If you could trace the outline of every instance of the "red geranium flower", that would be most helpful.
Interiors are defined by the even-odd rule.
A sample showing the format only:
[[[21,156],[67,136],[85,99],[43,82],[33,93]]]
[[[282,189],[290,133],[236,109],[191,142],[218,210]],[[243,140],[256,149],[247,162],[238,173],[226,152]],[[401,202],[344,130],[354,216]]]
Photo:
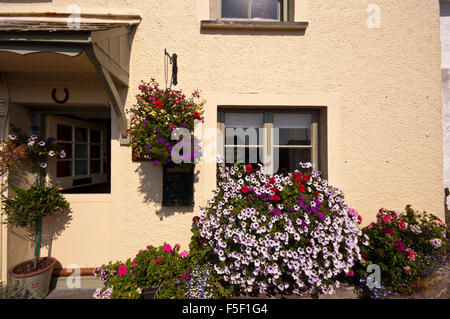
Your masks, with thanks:
[[[270,184],[266,184],[265,187],[266,188],[270,188],[272,186]]]
[[[270,178],[270,183],[272,183],[272,184],[276,182],[275,178],[273,177]]]
[[[305,185],[301,184],[298,186],[298,191],[302,192],[305,191],[306,188]]]
[[[249,187],[245,185],[244,184],[241,188],[241,191],[244,193],[248,193],[249,191]]]
[[[273,195],[272,198],[272,200],[276,201],[280,201],[281,199],[282,198],[278,195]]]
[[[277,191],[278,193],[278,189],[275,185],[272,189],[272,191],[276,193]]]
[[[194,118],[198,120],[202,119],[201,118],[199,113],[198,112],[194,112],[193,115]]]
[[[311,177],[307,174],[303,175],[303,177],[304,180],[309,180],[310,178]]]
[[[381,219],[382,219],[382,221],[389,224],[389,222],[390,224],[392,220],[392,216],[390,215],[383,215]]]
[[[301,181],[302,177],[301,173],[297,172],[295,177],[293,178],[293,182],[297,182]]]
[[[362,218],[359,214],[358,216],[357,219],[358,217],[358,222],[361,223],[362,223]]]
[[[245,166],[245,168],[247,173],[251,173],[253,171],[253,167],[249,164]]]

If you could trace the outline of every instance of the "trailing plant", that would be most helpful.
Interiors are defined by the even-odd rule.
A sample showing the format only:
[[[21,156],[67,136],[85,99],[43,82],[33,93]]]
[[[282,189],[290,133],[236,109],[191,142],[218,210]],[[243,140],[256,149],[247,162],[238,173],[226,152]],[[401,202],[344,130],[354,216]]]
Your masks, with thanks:
[[[69,204],[56,187],[48,187],[40,185],[33,185],[27,188],[13,188],[14,195],[6,197],[2,194],[3,202],[3,208],[2,213],[5,217],[4,223],[9,225],[23,228],[27,230],[30,239],[36,248],[34,268],[36,268],[40,253],[40,234],[42,217],[51,216],[60,212],[64,208],[69,207]]]
[[[171,154],[174,147],[177,143],[189,150],[180,156],[180,160],[191,163],[194,162],[194,158],[199,155],[200,150],[196,145],[193,134],[195,120],[203,121],[203,108],[204,102],[196,102],[200,96],[198,91],[194,91],[189,98],[184,95],[181,90],[161,89],[158,84],[153,78],[149,83],[144,82],[139,86],[140,94],[137,95],[137,102],[129,111],[131,118],[131,123],[130,128],[127,132],[130,138],[130,142],[131,146],[138,157],[153,160],[155,165],[161,162],[164,164],[173,162]]]
[[[34,124],[31,128],[34,133],[28,136],[19,129],[12,126],[11,129],[12,133],[8,135],[6,140],[1,141],[0,150],[0,176],[4,175],[16,162],[22,159],[29,159],[44,169],[47,167],[48,159],[60,157],[63,158],[67,155],[65,153],[52,137],[45,138],[41,136],[38,136],[37,132],[39,128]]]
[[[405,295],[413,293],[421,280],[428,278],[448,259],[448,241],[446,237],[447,227],[439,218],[432,214],[415,210],[408,204],[404,212],[398,213],[394,211],[381,208],[377,215],[377,221],[372,223],[363,229],[364,236],[367,240],[366,245],[361,247],[361,254],[362,258],[355,268],[355,278],[354,282],[363,296],[374,298],[386,297],[393,295]],[[367,285],[368,279],[367,267],[372,264],[379,265],[381,272],[380,276],[381,282],[378,288],[372,285],[372,289]]]
[[[215,272],[229,285],[238,287],[243,293],[276,294],[308,294],[318,293],[331,294],[337,284],[336,277],[341,274],[347,274],[360,258],[358,242],[361,231],[358,226],[362,219],[355,210],[349,208],[341,191],[329,185],[327,181],[321,178],[321,173],[312,169],[312,163],[300,163],[302,170],[283,175],[265,176],[261,166],[257,171],[250,165],[236,164],[232,167],[220,168],[218,187],[198,221],[191,245],[191,251],[199,260],[206,259],[214,266]]]

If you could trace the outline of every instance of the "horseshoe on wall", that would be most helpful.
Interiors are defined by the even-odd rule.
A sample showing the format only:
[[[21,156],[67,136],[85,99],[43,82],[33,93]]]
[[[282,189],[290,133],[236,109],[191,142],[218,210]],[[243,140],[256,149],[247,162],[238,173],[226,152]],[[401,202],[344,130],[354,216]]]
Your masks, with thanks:
[[[64,99],[60,100],[59,101],[56,97],[56,88],[53,88],[52,93],[52,97],[55,102],[59,104],[63,104],[66,103],[69,98],[69,92],[67,88],[64,88],[65,95]]]

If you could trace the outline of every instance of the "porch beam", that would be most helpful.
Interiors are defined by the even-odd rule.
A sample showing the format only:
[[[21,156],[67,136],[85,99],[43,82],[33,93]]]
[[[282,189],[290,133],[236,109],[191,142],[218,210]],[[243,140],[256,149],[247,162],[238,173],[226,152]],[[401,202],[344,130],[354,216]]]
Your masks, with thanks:
[[[103,83],[107,92],[113,109],[116,115],[117,116],[121,139],[127,139],[126,131],[127,129],[127,120],[126,115],[124,109],[124,103],[121,98],[117,88],[107,68],[101,64],[95,53],[95,50],[91,47],[87,47],[85,51],[87,55],[95,67],[98,75]]]

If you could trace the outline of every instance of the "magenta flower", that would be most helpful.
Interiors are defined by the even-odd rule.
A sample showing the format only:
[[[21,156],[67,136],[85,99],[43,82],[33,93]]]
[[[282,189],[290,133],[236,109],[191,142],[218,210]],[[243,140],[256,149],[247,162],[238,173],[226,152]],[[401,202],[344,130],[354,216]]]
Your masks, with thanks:
[[[171,253],[172,252],[172,248],[170,244],[165,244],[163,248],[165,252]]]
[[[400,240],[398,240],[395,245],[395,246],[399,251],[404,252],[406,251],[406,247],[404,243]]]
[[[187,256],[188,254],[188,252],[186,251],[184,251],[179,254],[181,258],[182,257],[183,258]]]
[[[118,274],[120,277],[125,275],[127,271],[127,267],[124,265],[120,265],[117,272],[118,272]]]
[[[160,264],[162,262],[162,258],[156,258],[155,261],[156,264]]]

